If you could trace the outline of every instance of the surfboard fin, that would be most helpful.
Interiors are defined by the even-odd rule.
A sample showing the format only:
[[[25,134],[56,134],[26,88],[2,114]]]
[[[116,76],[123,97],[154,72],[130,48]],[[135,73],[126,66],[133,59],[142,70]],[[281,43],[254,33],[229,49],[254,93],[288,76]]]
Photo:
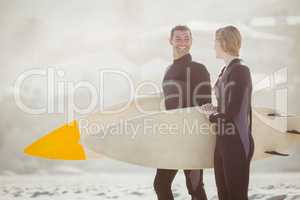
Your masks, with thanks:
[[[289,154],[285,154],[277,152],[278,151],[265,151],[265,153],[278,156],[289,156]]]
[[[287,133],[294,134],[299,134],[300,136],[300,132],[297,130],[288,130]]]
[[[278,113],[268,113],[267,116],[272,117],[294,117],[297,115],[290,115],[292,114],[287,115]]]
[[[32,156],[45,158],[49,159],[66,160],[85,160],[86,158],[83,147],[79,142],[80,138],[80,134],[76,120],[72,122],[56,129],[39,139],[24,149],[24,153]]]
[[[267,116],[274,117],[278,116],[278,114],[276,113],[268,113]]]

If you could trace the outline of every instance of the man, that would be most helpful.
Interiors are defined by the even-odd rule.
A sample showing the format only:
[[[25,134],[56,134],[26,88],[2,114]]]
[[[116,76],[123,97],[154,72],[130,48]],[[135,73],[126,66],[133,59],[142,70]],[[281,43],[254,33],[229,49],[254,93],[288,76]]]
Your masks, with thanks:
[[[200,106],[211,102],[211,94],[210,77],[208,72],[204,65],[194,62],[189,52],[192,44],[192,35],[190,29],[186,26],[178,25],[172,29],[169,42],[173,48],[173,63],[166,71],[163,82],[163,90],[165,98],[165,103],[166,109],[172,109],[196,106]],[[168,169],[157,169],[157,170],[154,182],[154,188],[158,198],[158,200],[174,200],[171,188],[172,183],[178,170]],[[203,170],[187,170],[183,170],[186,178],[186,184],[188,191],[191,196],[192,200],[207,200],[203,182]]]

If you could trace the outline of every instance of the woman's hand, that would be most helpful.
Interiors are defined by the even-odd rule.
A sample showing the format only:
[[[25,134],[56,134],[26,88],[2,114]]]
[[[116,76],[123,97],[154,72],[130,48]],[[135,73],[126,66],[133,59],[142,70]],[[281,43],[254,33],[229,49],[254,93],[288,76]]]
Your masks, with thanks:
[[[210,122],[213,123],[217,123],[219,119],[220,120],[221,120],[225,121],[226,119],[225,120],[225,115],[222,113],[215,112],[215,113],[210,114],[209,119]]]

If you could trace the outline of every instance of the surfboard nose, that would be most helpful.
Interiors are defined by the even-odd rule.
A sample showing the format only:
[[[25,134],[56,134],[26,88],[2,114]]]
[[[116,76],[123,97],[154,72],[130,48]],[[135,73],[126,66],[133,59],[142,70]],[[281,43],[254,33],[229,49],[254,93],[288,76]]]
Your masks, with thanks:
[[[74,121],[68,124],[63,125],[63,126],[56,129],[39,139],[24,149],[24,153],[32,156],[45,158],[49,159],[66,160],[85,160],[86,157],[83,146],[79,144],[80,136],[80,132],[78,127],[78,123],[75,119]]]

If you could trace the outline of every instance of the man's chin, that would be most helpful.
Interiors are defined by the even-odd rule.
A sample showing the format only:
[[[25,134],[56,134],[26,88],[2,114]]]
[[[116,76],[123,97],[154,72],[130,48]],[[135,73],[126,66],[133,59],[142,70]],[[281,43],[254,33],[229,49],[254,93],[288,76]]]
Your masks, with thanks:
[[[176,49],[179,56],[180,55],[184,55],[189,53],[189,49],[187,48],[182,49],[178,48]]]

